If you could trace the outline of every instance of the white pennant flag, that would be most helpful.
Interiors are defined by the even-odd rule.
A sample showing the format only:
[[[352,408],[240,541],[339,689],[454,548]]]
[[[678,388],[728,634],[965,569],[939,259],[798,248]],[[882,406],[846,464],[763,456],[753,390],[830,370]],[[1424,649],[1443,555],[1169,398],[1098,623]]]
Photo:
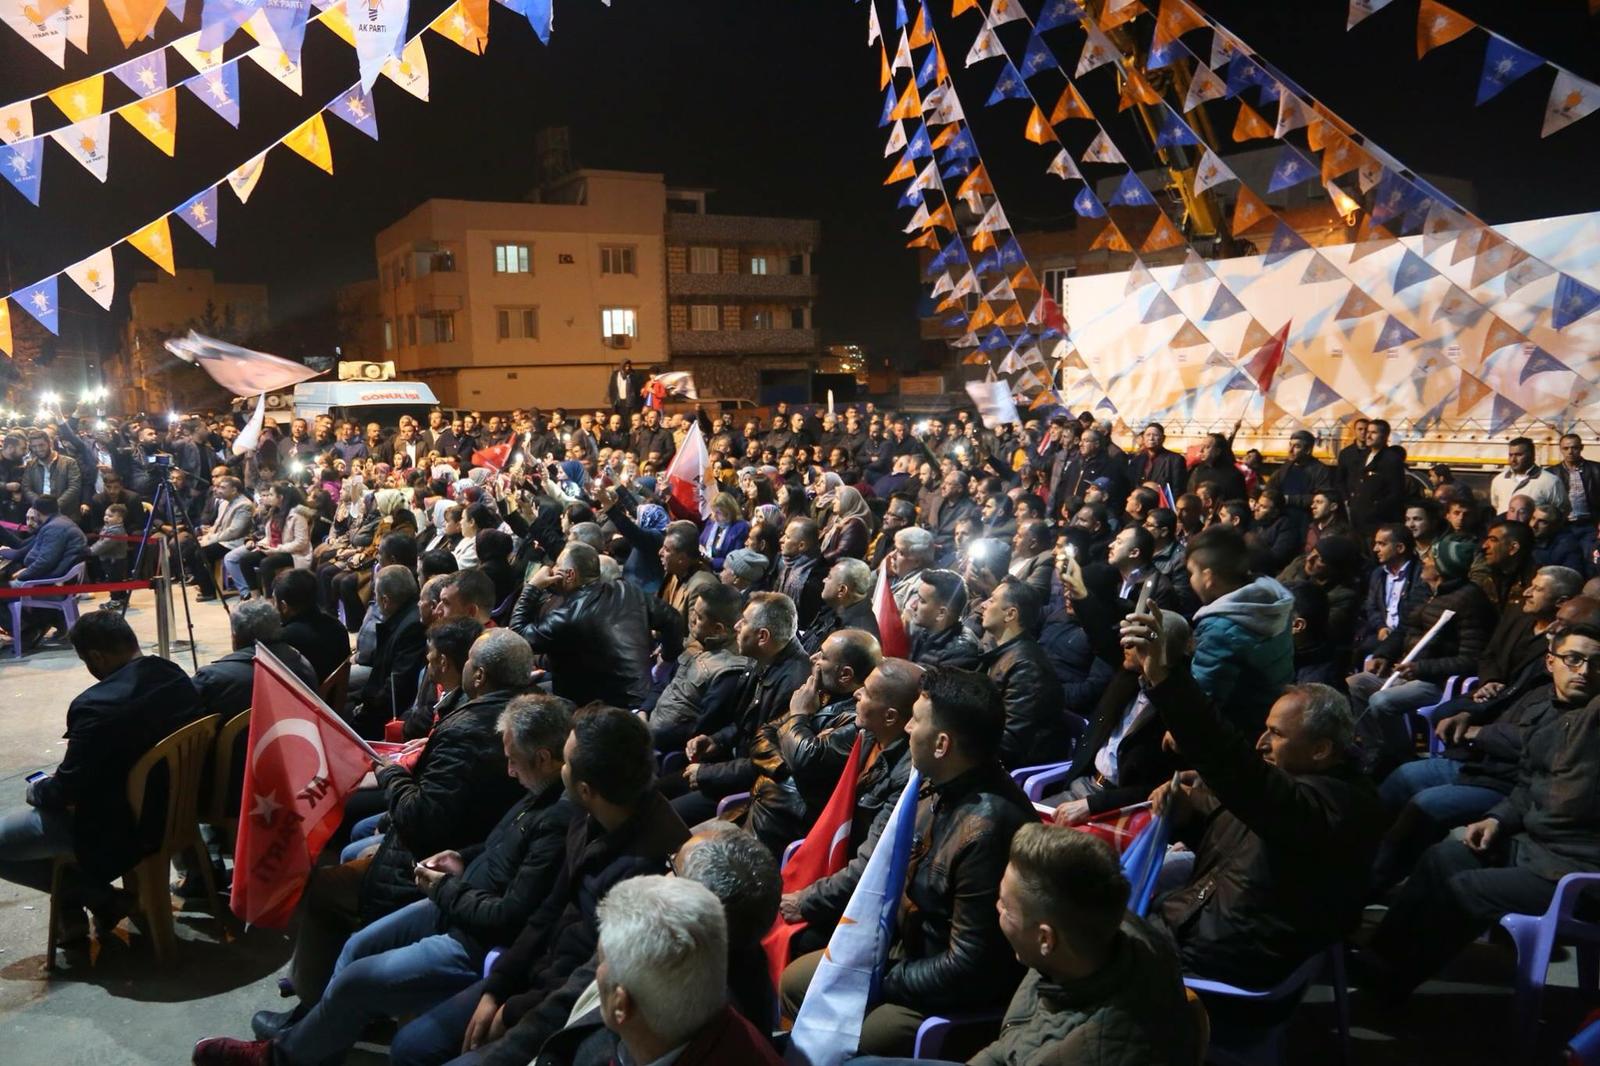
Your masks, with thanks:
[[[936,296],[943,295],[952,291],[954,287],[954,283],[948,271],[942,273],[940,277],[933,287],[931,295]]]
[[[1280,105],[1274,135],[1278,139],[1283,138],[1288,132],[1306,125],[1310,116],[1301,100],[1284,86],[1279,85]]]
[[[1009,224],[1001,205],[997,200],[988,210],[974,229],[975,233],[992,232],[1003,229],[1009,229]]]
[[[1194,191],[1197,195],[1222,182],[1236,180],[1236,174],[1208,147],[1203,149],[1202,156],[1196,168],[1194,183]]]
[[[876,9],[876,2],[869,3],[869,35],[867,41],[868,46],[881,40],[881,29]]]
[[[885,158],[906,147],[907,137],[903,120],[896,120],[892,128],[884,153]]]
[[[302,95],[302,68],[281,48],[275,45],[263,43],[246,53],[254,62],[297,95]]]
[[[964,120],[965,116],[959,97],[952,92],[946,92],[939,100],[937,106],[932,108],[924,101],[924,113],[929,124],[944,125]]]
[[[73,125],[50,132],[51,137],[102,183],[107,180],[110,114],[101,114],[89,117]]]
[[[11,144],[32,138],[34,129],[31,104],[28,100],[0,108],[0,142]]]
[[[263,151],[227,175],[227,181],[241,203],[247,202],[260,178],[267,152]]]
[[[35,19],[36,10],[19,0],[0,0],[0,18],[15,32],[59,67],[63,67],[67,40],[65,21],[58,12],[44,19]]]
[[[1001,280],[985,295],[984,299],[989,301],[1000,300],[1016,301],[1016,296],[1009,279],[1002,276]]]
[[[354,35],[362,92],[368,95],[388,60],[403,55],[402,49],[409,12],[409,0],[348,0],[347,15]]]
[[[919,205],[917,210],[904,228],[903,232],[908,233],[924,228],[929,216],[928,209],[925,202]]]
[[[1561,68],[1557,68],[1557,75],[1548,99],[1541,137],[1546,137],[1582,119],[1600,107],[1600,86],[1580,78]]]
[[[1105,131],[1102,129],[1086,150],[1082,158],[1086,162],[1117,163],[1124,163],[1125,159]]]
[[[962,297],[975,294],[979,291],[977,276],[975,271],[969,271],[957,282],[952,291],[953,296]]]
[[[224,48],[220,45],[208,51],[201,49],[199,45],[200,34],[198,31],[171,42],[170,47],[176,52],[199,73],[207,73],[219,67],[224,59]]]
[[[930,190],[940,185],[936,162],[930,161],[909,187],[914,190]]]
[[[88,52],[88,3],[84,0],[78,3],[70,3],[51,16],[50,20],[56,23],[61,28],[69,43],[81,52]]]
[[[1187,113],[1204,102],[1221,98],[1226,95],[1226,82],[1208,67],[1197,61],[1182,109]]]
[[[65,268],[66,275],[80,287],[84,293],[105,309],[109,311],[115,292],[113,251],[107,247],[79,262]]]
[[[1119,50],[1101,30],[1090,21],[1084,25],[1087,39],[1079,61],[1075,76],[1080,78],[1086,73],[1111,62],[1120,54]]]
[[[906,31],[902,30],[898,45],[891,64],[891,71],[897,71],[903,68],[907,70],[914,70],[914,65]]]
[[[420,37],[408,41],[398,60],[392,58],[384,64],[383,74],[400,87],[424,102],[428,102],[430,83],[426,55]]]
[[[1004,51],[997,37],[986,24],[980,31],[966,57],[965,66],[970,67],[979,61],[1004,55]]]
[[[1022,19],[1027,18],[1027,14],[1023,9],[1020,0],[994,0],[990,13],[988,22],[989,26],[998,26]]]
[[[1019,358],[1015,350],[1011,348],[998,367],[998,371],[1003,374],[1010,374],[1015,373],[1023,369],[1024,365]]]
[[[1083,179],[1081,172],[1064,147],[1057,154],[1047,168],[1047,172],[1058,176],[1063,179]]]

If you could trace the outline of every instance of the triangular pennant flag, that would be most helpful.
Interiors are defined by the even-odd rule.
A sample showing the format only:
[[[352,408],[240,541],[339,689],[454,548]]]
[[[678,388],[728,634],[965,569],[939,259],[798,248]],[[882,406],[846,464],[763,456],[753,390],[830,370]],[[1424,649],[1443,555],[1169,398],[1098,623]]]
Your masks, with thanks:
[[[1361,21],[1392,3],[1394,0],[1349,0],[1349,5],[1347,21],[1347,30],[1351,29]]]
[[[1486,233],[1473,265],[1471,287],[1476,288],[1528,258],[1528,254],[1519,247],[1492,233]]]
[[[1233,171],[1207,146],[1203,151],[1195,170],[1194,193],[1198,195],[1223,182],[1237,180]]]
[[[1321,172],[1321,180],[1326,183],[1356,168],[1361,164],[1364,154],[1352,141],[1341,132],[1335,130],[1330,132],[1324,142]]]
[[[13,144],[32,138],[34,134],[31,101],[22,101],[17,103],[0,108],[0,143]]]
[[[1419,59],[1435,48],[1455,40],[1475,27],[1475,23],[1435,0],[1420,0],[1417,28],[1417,50]]]
[[[1246,186],[1241,185],[1238,191],[1239,195],[1234,211],[1231,228],[1232,235],[1237,238],[1252,228],[1261,220],[1272,216],[1271,209]]]
[[[302,45],[310,7],[309,0],[268,0],[261,11],[266,24],[266,33],[258,36],[261,41],[286,54],[293,63],[298,65],[301,57]],[[358,4],[360,0],[349,0]],[[370,3],[365,7],[370,11]]]
[[[1315,252],[1300,280],[1300,285],[1310,285],[1336,280],[1342,276],[1336,267],[1325,257],[1319,252]]]
[[[184,203],[173,213],[178,217],[212,246],[216,246],[218,201],[217,186],[212,186]]]
[[[1025,139],[1036,144],[1044,144],[1057,141],[1056,136],[1039,107],[1035,104],[1032,108],[1024,130]]]
[[[1150,231],[1140,249],[1143,253],[1153,253],[1180,246],[1186,242],[1184,236],[1166,215],[1162,213]]]
[[[1164,41],[1174,40],[1192,30],[1206,25],[1203,19],[1185,0],[1162,0],[1158,11],[1154,39]]]
[[[1136,67],[1129,65],[1122,68],[1123,82],[1119,102],[1119,112],[1137,104],[1143,104],[1147,106],[1155,106],[1161,102],[1161,95],[1139,71]]]
[[[383,67],[383,74],[407,92],[425,102],[429,99],[430,82],[426,56],[420,37],[408,41],[399,58],[386,61]]]
[[[67,118],[71,122],[77,122],[89,117],[101,114],[103,107],[104,74],[97,74],[87,78],[73,82],[50,91],[47,96]]]
[[[1049,120],[1053,126],[1069,119],[1084,119],[1093,120],[1093,114],[1080,92],[1073,83],[1069,82],[1051,113]]]
[[[1078,215],[1082,217],[1096,218],[1105,216],[1105,209],[1094,194],[1092,187],[1086,184],[1074,195],[1073,206]]]
[[[1569,274],[1561,273],[1558,278],[1552,310],[1552,327],[1559,330],[1588,315],[1600,306],[1600,292]]]
[[[1544,59],[1490,32],[1476,100],[1476,104],[1480,105],[1497,95],[1509,85],[1543,64]]]
[[[1039,291],[1040,283],[1030,267],[1024,263],[1010,279],[1014,290],[1026,290]]]
[[[379,135],[372,98],[361,91],[358,86],[354,86],[333,103],[330,109],[335,115],[376,141]]]
[[[553,28],[553,0],[523,0],[523,13],[528,19],[536,35],[542,44],[548,46]]]
[[[910,22],[904,0],[895,0],[896,15],[895,26],[896,29],[903,29]]]
[[[1430,256],[1446,244],[1454,242],[1461,231],[1468,224],[1464,216],[1441,204],[1435,203],[1430,206],[1423,228],[1422,236],[1423,256]]]
[[[1417,339],[1419,335],[1392,314],[1389,314],[1374,344],[1374,353],[1380,353]]]
[[[1340,400],[1340,395],[1330,386],[1320,378],[1314,377],[1309,391],[1306,403],[1302,411],[1302,417],[1309,416]]]
[[[921,116],[921,98],[916,86],[914,83],[907,85],[904,93],[890,115],[890,119],[915,119]]]
[[[1234,370],[1223,382],[1220,390],[1223,395],[1236,391],[1251,391],[1256,390],[1256,385],[1242,371]]]
[[[111,72],[126,86],[141,97],[153,95],[167,88],[167,74],[166,53],[164,49],[157,49],[114,67]]]
[[[428,24],[428,28],[473,54],[481,55],[486,47],[486,35],[480,35],[479,26],[467,11],[464,0],[456,0]]]
[[[965,59],[965,66],[969,68],[979,61],[1004,55],[1004,50],[995,34],[986,24],[979,32]]]
[[[130,245],[139,250],[169,274],[175,274],[175,266],[169,224],[167,216],[162,216],[129,236],[126,240]]]
[[[1600,85],[1582,79],[1561,68],[1557,68],[1557,74],[1547,102],[1541,137],[1546,137],[1582,119],[1600,107]]]
[[[320,25],[331,32],[346,44],[354,48],[356,39],[352,25],[347,15],[345,3],[341,1],[329,4],[323,10]]]
[[[233,59],[212,71],[187,80],[183,84],[227,122],[237,128],[240,116],[238,62]]]
[[[168,89],[153,96],[125,105],[116,112],[168,156],[174,155],[177,106],[175,89]]]
[[[1293,92],[1283,92],[1280,97],[1278,117],[1274,131],[1274,138],[1282,139],[1288,132],[1305,126],[1310,118],[1310,111]]]
[[[1189,86],[1186,92],[1183,107],[1185,113],[1192,111],[1202,103],[1220,98],[1226,95],[1226,83],[1208,67],[1197,61]]]
[[[1114,223],[1108,223],[1104,230],[1100,233],[1091,245],[1091,250],[1103,249],[1119,252],[1131,252],[1132,248]]]
[[[297,95],[302,95],[303,83],[302,68],[288,52],[270,44],[262,44],[245,54],[260,67]]]
[[[876,1],[869,3],[869,20],[867,45],[880,42],[882,37],[881,28],[876,9]]]
[[[1352,247],[1350,261],[1354,262],[1371,255],[1383,252],[1398,242],[1382,225],[1371,225],[1369,220],[1358,234],[1358,240]]]
[[[911,29],[909,40],[910,45],[915,48],[925,47],[935,41],[931,27],[929,13],[925,5],[919,5],[918,12]]]
[[[889,65],[890,74],[900,69],[914,70],[915,68],[908,39],[906,33],[902,31],[896,51],[892,60]]]
[[[1232,137],[1236,142],[1272,136],[1273,128],[1264,118],[1241,99],[1235,125],[1232,132]]]
[[[1180,269],[1172,289],[1180,289],[1188,285],[1204,281],[1211,277],[1212,273],[1195,249],[1191,248],[1186,251],[1185,261]]]
[[[27,312],[42,326],[53,334],[59,335],[58,275],[52,276],[25,289],[12,294],[12,299]]]
[[[1463,417],[1485,397],[1493,391],[1487,384],[1463,369],[1460,373],[1459,400],[1457,411],[1458,417]]]
[[[1119,50],[1100,29],[1091,22],[1085,21],[1083,25],[1087,39],[1074,75],[1078,79],[1086,73],[1110,62],[1120,54]]]
[[[1053,52],[1045,42],[1037,30],[1030,36],[1020,66],[1021,72],[1026,79],[1042,71],[1052,69],[1059,69],[1059,63]]]
[[[1225,287],[1219,287],[1213,298],[1209,307],[1202,317],[1202,321],[1210,322],[1224,320],[1246,310],[1232,292]]]
[[[1142,0],[1105,0],[1099,24],[1103,29],[1112,29],[1136,18],[1143,10]]]
[[[1487,231],[1483,227],[1464,229],[1456,239],[1451,256],[1451,265],[1453,266],[1476,255]]]
[[[1064,147],[1056,155],[1046,169],[1047,173],[1053,174],[1063,179],[1082,179],[1082,175],[1075,162]]]
[[[1167,345],[1173,348],[1183,348],[1194,347],[1208,343],[1207,338],[1193,322],[1186,319],[1184,323]]]
[[[1167,148],[1183,145],[1191,146],[1200,144],[1199,138],[1177,113],[1163,105],[1161,119],[1154,142],[1156,148]]]
[[[1011,63],[1007,60],[997,80],[994,88],[986,102],[986,106],[992,106],[1004,100],[1029,98],[1030,92],[1021,75]]]
[[[1310,245],[1292,228],[1279,217],[1264,254],[1264,265],[1271,266],[1296,253],[1309,249]]]
[[[1101,129],[1081,158],[1083,162],[1091,162],[1125,164],[1125,159],[1105,131]]]
[[[1124,292],[1125,296],[1131,295],[1146,286],[1155,284],[1155,280],[1141,260],[1135,259],[1133,266],[1129,270]]]
[[[1538,260],[1530,258],[1513,265],[1504,275],[1504,292],[1508,298],[1523,287],[1554,273],[1554,269]]]
[[[0,18],[14,31],[58,67],[64,67],[67,41],[67,33],[58,12],[47,17],[35,6],[9,0],[0,4]]]
[[[200,47],[210,50],[220,50],[238,29],[246,24],[256,13],[264,8],[266,0],[203,0],[199,36]]]
[[[1465,291],[1452,283],[1435,308],[1432,321],[1445,320],[1458,328],[1466,326],[1469,320],[1480,307]]]
[[[1003,327],[1019,327],[1025,324],[1025,318],[1019,306],[1014,304],[995,318],[995,325]]]
[[[200,46],[200,34],[196,32],[174,41],[169,46],[175,51],[198,73],[206,73],[219,67],[224,62],[224,52],[221,45],[207,49]]]
[[[1333,317],[1336,322],[1357,321],[1382,310],[1381,306],[1359,287],[1353,285]]]
[[[1268,188],[1268,192],[1276,192],[1300,183],[1318,175],[1320,169],[1292,144],[1285,143],[1274,166]]]
[[[1046,0],[1036,25],[1036,30],[1041,33],[1058,27],[1082,20],[1085,16],[1085,12],[1079,0]]]
[[[0,353],[11,355],[14,349],[13,335],[10,318],[9,301],[6,297],[0,296]]]
[[[282,143],[306,160],[329,174],[333,174],[333,166],[326,128],[322,113],[318,112],[285,136]]]
[[[113,256],[111,248],[106,248],[73,265],[67,267],[63,272],[80,287],[82,291],[104,309],[108,311],[115,294],[115,276]]]
[[[247,202],[260,178],[266,155],[264,151],[230,172],[226,179],[241,203]]]
[[[1524,409],[1501,394],[1495,394],[1491,408],[1489,431],[1491,435],[1498,434],[1521,418],[1525,415]]]
[[[928,229],[939,227],[952,231],[958,229],[950,204],[946,202],[930,213],[924,225]]]
[[[1124,176],[1108,201],[1109,205],[1130,207],[1139,206],[1155,206],[1155,201],[1136,174],[1130,169]]]
[[[1252,317],[1248,323],[1245,333],[1239,344],[1238,349],[1239,353],[1254,352],[1274,337],[1260,321]]]
[[[363,94],[369,94],[379,75],[393,58],[402,56],[409,9],[409,0],[347,0],[356,5],[358,16],[351,24],[360,75],[359,83]],[[548,35],[549,9],[546,5],[543,11]],[[531,21],[535,15],[531,10],[527,13]]]
[[[0,173],[32,204],[37,206],[40,198],[43,153],[43,138],[34,138],[0,146]]]
[[[1024,369],[1024,365],[1013,348],[1008,353],[997,368],[1000,374],[1012,374]]]
[[[880,53],[880,90],[887,89],[893,79],[893,72],[889,62],[888,55],[880,43],[879,49]],[[919,74],[919,82],[922,80]],[[929,59],[933,58],[930,53]]]
[[[1421,257],[1408,248],[1404,253],[1395,271],[1393,286],[1394,292],[1397,294],[1412,286],[1423,282],[1437,275],[1437,271]]]
[[[100,114],[88,118],[78,123],[51,132],[50,136],[98,180],[103,183],[107,179],[110,115]]]
[[[1543,348],[1532,345],[1518,377],[1518,383],[1523,384],[1532,376],[1543,373],[1558,372],[1570,372],[1570,368],[1558,360]]]
[[[1239,42],[1223,29],[1213,24],[1213,34],[1211,50],[1208,64],[1211,69],[1218,70],[1230,63],[1243,50]]]

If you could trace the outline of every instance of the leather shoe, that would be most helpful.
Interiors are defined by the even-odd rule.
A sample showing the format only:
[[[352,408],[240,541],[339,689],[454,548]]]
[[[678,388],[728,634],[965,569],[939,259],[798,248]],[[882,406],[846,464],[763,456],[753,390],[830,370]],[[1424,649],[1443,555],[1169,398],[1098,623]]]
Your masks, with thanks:
[[[194,1047],[191,1060],[193,1066],[273,1066],[274,1058],[271,1041],[244,1041],[231,1038],[217,1037],[200,1040]]]
[[[293,1010],[276,1012],[267,1010],[258,1011],[252,1016],[251,1027],[253,1034],[260,1040],[271,1040],[281,1035],[290,1027],[305,1015],[306,1009],[298,1004]]]

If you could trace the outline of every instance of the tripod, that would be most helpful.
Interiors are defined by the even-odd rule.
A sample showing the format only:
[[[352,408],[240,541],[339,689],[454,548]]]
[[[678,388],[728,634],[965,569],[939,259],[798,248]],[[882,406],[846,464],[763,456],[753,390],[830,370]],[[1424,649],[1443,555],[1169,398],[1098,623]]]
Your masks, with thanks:
[[[156,482],[149,513],[141,536],[133,565],[132,573],[139,574],[158,517],[164,506],[166,519],[176,534],[186,529],[192,537],[196,535],[184,512],[175,505],[170,481],[164,476]],[[194,670],[199,671],[197,647],[187,591],[187,577],[183,553],[174,542],[172,555],[177,559],[177,582],[184,609],[185,620]],[[158,464],[164,473],[170,471],[170,464]],[[123,601],[121,608],[125,615],[128,601]]]

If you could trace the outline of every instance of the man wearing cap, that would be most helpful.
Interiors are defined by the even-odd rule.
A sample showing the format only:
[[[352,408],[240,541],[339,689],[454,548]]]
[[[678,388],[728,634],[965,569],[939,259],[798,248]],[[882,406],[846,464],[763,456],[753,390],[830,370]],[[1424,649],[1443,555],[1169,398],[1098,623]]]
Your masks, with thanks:
[[[721,576],[722,582],[735,588],[745,597],[752,591],[760,587],[770,567],[770,559],[755,549],[747,547],[734,550],[725,558]]]

